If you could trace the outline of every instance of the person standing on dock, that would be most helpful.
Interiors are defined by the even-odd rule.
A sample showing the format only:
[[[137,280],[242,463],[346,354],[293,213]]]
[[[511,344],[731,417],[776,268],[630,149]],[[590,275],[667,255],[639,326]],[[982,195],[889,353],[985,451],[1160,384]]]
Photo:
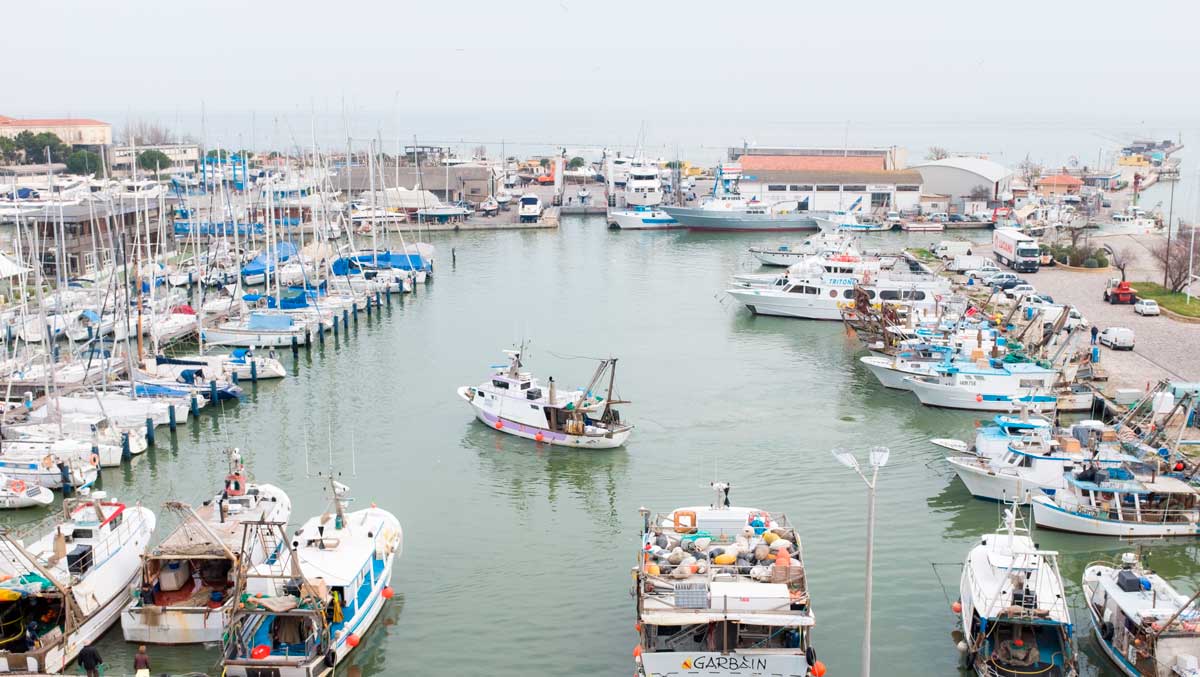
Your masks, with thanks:
[[[104,662],[94,645],[86,645],[80,652],[78,656],[78,660],[81,667],[85,670],[87,677],[99,677],[99,666]]]
[[[1099,331],[1097,326],[1093,324],[1090,331],[1091,335],[1091,345],[1096,345],[1097,343]]]
[[[140,645],[134,657],[134,665],[135,677],[150,677],[151,663],[145,645]]]

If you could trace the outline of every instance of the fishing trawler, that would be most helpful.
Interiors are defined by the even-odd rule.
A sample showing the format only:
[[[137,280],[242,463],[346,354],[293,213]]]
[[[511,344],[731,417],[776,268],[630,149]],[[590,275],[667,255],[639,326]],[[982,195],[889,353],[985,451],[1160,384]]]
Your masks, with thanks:
[[[347,513],[349,488],[330,477],[331,510],[307,520],[293,536],[286,534],[286,524],[278,522],[245,522],[242,553],[262,542],[274,554],[256,565],[243,555],[233,596],[238,603],[231,616],[223,647],[223,674],[229,677],[256,677],[267,674],[280,677],[319,677],[330,674],[361,641],[394,591],[389,585],[394,559],[402,550],[402,529],[394,515],[375,506]]]
[[[779,245],[775,247],[750,247],[749,251],[762,265],[786,267],[798,263],[811,256],[833,256],[850,253],[857,253],[852,246],[853,239],[846,234],[831,230],[824,230],[796,245]]]
[[[476,386],[458,387],[457,394],[471,406],[480,421],[502,432],[555,445],[599,449],[615,448],[623,445],[634,427],[622,421],[619,412],[613,405],[627,402],[612,399],[617,358],[602,359],[586,388],[559,393],[552,376],[545,391],[531,373],[522,371],[522,350],[504,350],[510,364],[498,367],[490,379]],[[596,390],[606,372],[609,376],[607,389],[603,397]]]
[[[1082,577],[1083,592],[1092,620],[1092,631],[1105,654],[1123,674],[1133,677],[1192,677],[1200,673],[1200,605],[1196,602],[1200,594],[1182,595],[1157,573],[1142,566],[1137,554],[1129,552],[1122,554],[1121,563],[1095,562],[1087,566]]]
[[[742,195],[737,188],[741,175],[741,166],[736,164],[726,164],[718,167],[712,194],[702,199],[699,204],[686,206],[662,206],[664,210],[682,226],[693,230],[712,231],[756,232],[764,231],[779,232],[820,229],[820,224],[806,208],[806,202],[790,201],[767,203]]]
[[[144,555],[140,583],[133,599],[121,614],[121,625],[125,641],[161,644],[184,644],[220,642],[236,598],[230,595],[241,559],[245,557],[253,566],[278,553],[262,542],[247,543],[247,550],[239,552],[245,523],[266,521],[286,523],[291,513],[290,499],[283,490],[273,485],[250,482],[239,449],[229,451],[230,468],[221,491],[197,509],[178,501],[168,501],[165,506],[180,517],[180,526],[158,545]]]
[[[1200,537],[1200,490],[1176,477],[1164,475],[1141,481],[1125,468],[1101,468],[1090,465],[1066,476],[1066,486],[1051,496],[1035,496],[1032,500],[1034,519],[1039,527],[1084,534],[1126,537]]]
[[[637,677],[699,674],[747,677],[761,675],[801,677],[825,674],[811,640],[815,624],[799,536],[784,514],[730,505],[728,483],[713,482],[714,504],[679,508],[664,515],[642,508],[642,533],[633,574],[639,640],[633,652]]]
[[[980,677],[1018,677],[1033,674],[1049,677],[1073,677],[1078,674],[1074,631],[1055,551],[1040,550],[1021,521],[1016,507],[1005,508],[1002,531],[985,535],[970,551],[964,563],[960,584],[960,599],[952,609],[962,617],[964,663]]]
[[[4,629],[0,644],[0,673],[62,673],[83,647],[99,639],[112,624],[129,598],[131,584],[137,576],[141,554],[145,552],[156,523],[155,513],[144,507],[128,505],[109,499],[103,492],[95,492],[89,499],[63,501],[64,515],[50,533],[27,545],[11,533],[0,534],[0,575],[0,624]]]

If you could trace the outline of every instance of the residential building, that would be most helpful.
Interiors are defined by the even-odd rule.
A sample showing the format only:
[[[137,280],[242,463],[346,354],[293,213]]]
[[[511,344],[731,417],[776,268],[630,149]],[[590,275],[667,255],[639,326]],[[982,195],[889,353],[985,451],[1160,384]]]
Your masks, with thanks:
[[[64,118],[22,119],[0,116],[0,136],[12,138],[25,131],[35,134],[48,132],[54,134],[63,142],[72,146],[82,146],[95,149],[112,144],[112,126],[108,123],[88,118]]]
[[[171,162],[171,168],[189,168],[194,169],[198,166],[201,154],[199,146],[195,144],[166,144],[168,145],[128,146],[119,146],[111,149],[110,160],[111,168],[115,171],[131,171],[135,155],[151,150],[162,152]]]
[[[1078,195],[1084,183],[1082,179],[1066,173],[1039,177],[1035,183],[1038,194],[1045,196]]]

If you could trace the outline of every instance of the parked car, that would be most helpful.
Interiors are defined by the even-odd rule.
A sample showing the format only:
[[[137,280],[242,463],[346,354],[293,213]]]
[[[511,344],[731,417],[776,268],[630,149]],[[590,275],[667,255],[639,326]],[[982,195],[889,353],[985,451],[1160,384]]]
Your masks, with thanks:
[[[1143,316],[1156,316],[1160,315],[1160,310],[1159,306],[1155,300],[1142,298],[1135,302],[1134,307],[1134,312]]]
[[[1003,293],[1010,299],[1015,299],[1036,294],[1036,290],[1032,285],[1025,283],[1020,283],[1003,289]]]
[[[1123,327],[1109,327],[1100,332],[1098,339],[1099,343],[1115,350],[1120,349],[1129,350],[1133,350],[1134,346],[1134,333],[1131,329]]]
[[[991,264],[988,264],[979,268],[972,269],[965,271],[965,275],[970,279],[976,280],[982,283],[986,284],[990,278],[1003,272],[997,267]]]
[[[993,287],[998,287],[1006,289],[1024,281],[1015,274],[1010,272],[1001,272],[981,280],[986,284]]]
[[[927,221],[934,222],[946,222],[949,218],[948,214],[944,212],[937,212],[928,214]]]
[[[967,217],[961,214],[956,213],[948,216],[948,221],[954,223],[959,223],[967,221]]]
[[[900,212],[896,211],[889,211],[886,215],[886,221],[889,223],[901,223],[901,217]]]

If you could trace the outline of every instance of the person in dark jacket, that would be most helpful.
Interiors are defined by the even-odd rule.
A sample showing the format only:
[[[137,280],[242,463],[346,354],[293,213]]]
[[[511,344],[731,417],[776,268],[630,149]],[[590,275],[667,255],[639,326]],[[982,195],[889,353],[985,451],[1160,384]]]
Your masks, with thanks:
[[[150,674],[151,666],[150,658],[147,653],[146,646],[140,645],[134,657],[134,670],[136,676],[144,675],[148,676]]]
[[[85,669],[87,677],[99,677],[99,666],[103,663],[103,659],[93,645],[88,645],[81,650],[78,656],[79,664]]]
[[[1091,345],[1096,345],[1099,331],[1097,326],[1093,325],[1090,330],[1091,336]]]

